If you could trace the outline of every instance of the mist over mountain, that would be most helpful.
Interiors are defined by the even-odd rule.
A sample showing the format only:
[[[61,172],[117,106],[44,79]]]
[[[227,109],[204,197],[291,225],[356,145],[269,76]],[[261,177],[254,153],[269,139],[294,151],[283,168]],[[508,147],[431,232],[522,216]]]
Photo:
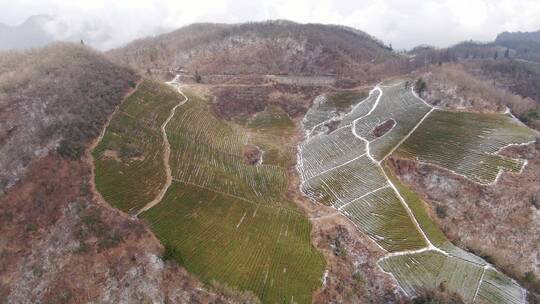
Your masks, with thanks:
[[[74,16],[38,15],[34,15],[25,20],[22,24],[13,26],[0,23],[0,50],[20,50],[44,46],[52,42],[82,42],[97,49],[105,50],[117,47],[134,39],[144,36],[159,34],[167,31],[167,29],[159,27],[150,27],[142,31],[134,30],[126,25],[120,26],[111,24],[102,20],[89,20],[83,19],[79,20]]]
[[[46,15],[37,15],[29,17],[24,23],[17,26],[11,26],[0,23],[0,50],[10,50],[23,49],[42,46],[54,41],[54,37],[47,31],[45,27],[47,23],[54,19],[50,16]]]
[[[502,43],[510,41],[525,41],[536,42],[540,43],[540,31],[537,31],[533,32],[504,32],[499,34],[496,38],[495,42],[500,43]]]

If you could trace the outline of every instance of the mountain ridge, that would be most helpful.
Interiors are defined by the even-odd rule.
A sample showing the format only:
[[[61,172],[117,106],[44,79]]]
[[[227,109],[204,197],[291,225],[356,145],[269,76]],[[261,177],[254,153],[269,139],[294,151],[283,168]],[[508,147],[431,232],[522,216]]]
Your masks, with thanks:
[[[144,73],[148,68],[167,69],[172,67],[183,68],[192,73],[198,72],[202,74],[293,74],[330,75],[345,74],[349,75],[367,70],[390,59],[395,59],[399,57],[380,41],[362,31],[347,27],[333,25],[311,24],[302,24],[289,21],[273,20],[272,21],[232,24],[195,23],[166,34],[137,40],[123,47],[107,52],[111,57],[135,68]]]

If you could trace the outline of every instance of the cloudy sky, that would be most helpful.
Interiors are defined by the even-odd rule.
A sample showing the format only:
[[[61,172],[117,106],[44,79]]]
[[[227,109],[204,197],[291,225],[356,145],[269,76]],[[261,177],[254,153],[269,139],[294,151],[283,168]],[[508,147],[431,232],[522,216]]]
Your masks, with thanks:
[[[468,39],[483,41],[493,40],[497,33],[504,31],[531,31],[540,30],[540,0],[534,0],[377,0],[203,0],[156,0],[152,1],[134,0],[0,0],[0,22],[12,25],[21,24],[29,15],[42,14],[55,15],[58,19],[47,27],[58,39],[80,36],[82,32],[98,48],[105,49],[117,46],[137,38],[173,29],[195,22],[237,22],[273,19],[287,19],[299,22],[327,23],[348,25],[365,31],[392,45],[396,48],[409,48],[421,44],[428,44],[443,47]]]

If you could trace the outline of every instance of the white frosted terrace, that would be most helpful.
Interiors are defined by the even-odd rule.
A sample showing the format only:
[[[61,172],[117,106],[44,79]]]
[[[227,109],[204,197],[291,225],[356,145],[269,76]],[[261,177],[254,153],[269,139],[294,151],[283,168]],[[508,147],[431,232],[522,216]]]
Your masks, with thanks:
[[[314,201],[334,207],[388,253],[379,262],[379,266],[394,277],[405,294],[412,296],[427,288],[435,288],[445,281],[449,290],[457,293],[468,303],[525,303],[525,290],[505,275],[495,270],[484,260],[451,244],[432,222],[420,224],[409,204],[389,178],[383,168],[383,162],[391,153],[430,162],[453,170],[459,162],[449,159],[448,155],[471,156],[473,166],[468,166],[468,177],[475,181],[476,175],[485,176],[484,172],[494,172],[489,162],[483,162],[477,157],[480,151],[486,155],[508,162],[510,169],[521,166],[522,162],[502,158],[495,153],[502,147],[510,143],[524,143],[530,140],[530,131],[513,123],[494,128],[498,118],[486,118],[485,131],[471,138],[454,136],[447,141],[435,132],[441,132],[453,126],[439,121],[433,132],[427,123],[432,115],[444,117],[455,115],[455,113],[433,108],[415,95],[411,88],[405,88],[405,82],[395,82],[390,85],[375,87],[367,98],[342,117],[322,107],[319,100],[304,121],[306,136],[305,141],[299,146],[298,169],[302,178],[301,191]],[[310,132],[317,125],[322,125],[341,118],[338,128],[329,134]],[[383,135],[376,135],[373,130],[390,119],[396,123]],[[438,232],[424,231],[427,225]],[[474,118],[469,118],[468,124],[475,124]]]

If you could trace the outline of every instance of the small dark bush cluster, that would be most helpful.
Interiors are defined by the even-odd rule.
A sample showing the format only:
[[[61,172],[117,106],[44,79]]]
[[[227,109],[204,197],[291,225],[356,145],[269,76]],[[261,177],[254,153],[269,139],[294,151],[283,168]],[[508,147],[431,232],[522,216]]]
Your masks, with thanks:
[[[163,243],[164,249],[161,259],[164,261],[174,261],[178,263],[179,265],[183,265],[183,259],[180,253],[174,245],[168,242]]]
[[[416,92],[420,95],[422,95],[427,89],[427,85],[425,81],[421,78],[419,78],[415,83],[415,84],[414,88]]]
[[[446,286],[446,282],[442,282],[436,289],[430,290],[425,290],[420,293],[420,295],[413,299],[412,302],[414,304],[463,304],[464,302],[458,294],[449,291]]]
[[[445,206],[437,205],[436,208],[436,213],[438,217],[442,219],[446,218],[447,214],[447,211]]]
[[[84,146],[83,146],[79,143],[66,140],[62,140],[60,144],[57,149],[57,152],[60,156],[74,160],[79,159],[84,151]]]
[[[540,109],[530,109],[525,113],[517,117],[523,122],[528,125],[530,125],[534,122],[538,120],[540,120]]]
[[[335,238],[333,241],[332,245],[333,251],[336,256],[345,256],[347,252],[346,251],[346,250],[343,246],[339,238]]]
[[[143,153],[143,152],[137,145],[130,143],[123,145],[120,150],[120,157],[123,159],[127,159],[131,158],[140,157]]]
[[[101,211],[94,207],[90,207],[81,211],[81,224],[75,232],[76,236],[80,243],[77,253],[84,253],[90,248],[85,242],[88,238],[94,237],[98,237],[97,248],[98,251],[105,249],[116,247],[123,239],[120,228],[111,229],[103,219]]]
[[[521,281],[523,282],[525,288],[529,291],[527,295],[527,297],[528,303],[533,304],[540,304],[540,280],[537,276],[533,271],[530,271],[526,272]]]
[[[532,195],[530,199],[531,205],[535,207],[536,209],[540,210],[540,197],[538,195],[534,194],[535,195]]]

